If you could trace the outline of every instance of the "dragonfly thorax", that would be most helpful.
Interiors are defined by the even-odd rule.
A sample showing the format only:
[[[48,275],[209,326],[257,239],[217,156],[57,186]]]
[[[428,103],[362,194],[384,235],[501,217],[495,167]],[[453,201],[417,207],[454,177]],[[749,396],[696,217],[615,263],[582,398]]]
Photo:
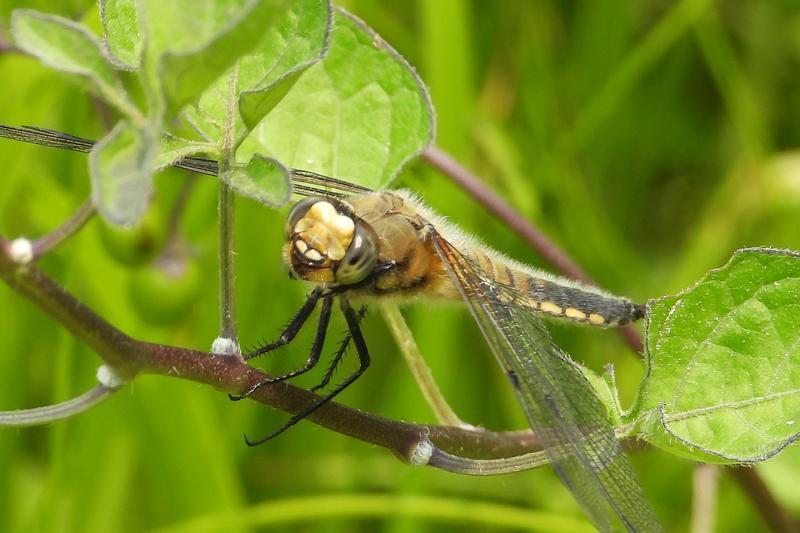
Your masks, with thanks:
[[[294,206],[287,219],[285,230],[287,242],[284,252],[284,257],[289,267],[295,275],[302,279],[318,283],[348,285],[360,282],[371,274],[377,262],[378,252],[378,239],[373,229],[364,221],[355,216],[351,207],[345,203],[329,198],[312,197],[303,200]]]

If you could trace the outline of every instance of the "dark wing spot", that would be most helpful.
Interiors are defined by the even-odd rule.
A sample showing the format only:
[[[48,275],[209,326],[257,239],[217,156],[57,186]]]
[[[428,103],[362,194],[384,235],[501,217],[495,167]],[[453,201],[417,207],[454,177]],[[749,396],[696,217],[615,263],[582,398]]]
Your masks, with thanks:
[[[519,389],[520,387],[520,383],[519,378],[517,374],[514,370],[509,370],[507,371],[507,375],[512,385],[515,389]]]

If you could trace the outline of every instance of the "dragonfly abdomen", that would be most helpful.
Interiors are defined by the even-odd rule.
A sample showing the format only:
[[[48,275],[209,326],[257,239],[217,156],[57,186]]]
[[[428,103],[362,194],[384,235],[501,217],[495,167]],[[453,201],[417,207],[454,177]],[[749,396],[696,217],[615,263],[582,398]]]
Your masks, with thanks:
[[[640,319],[644,314],[644,305],[636,304],[626,299],[597,293],[570,286],[561,285],[552,281],[540,278],[528,277],[527,284],[528,295],[537,303],[540,311],[544,313],[598,326],[613,326],[622,325]]]
[[[499,284],[512,287],[516,293],[513,304],[524,306],[538,311],[542,314],[591,325],[605,327],[622,325],[638,320],[644,316],[646,306],[587,287],[583,287],[567,279],[561,279],[542,273],[542,277],[513,266],[496,258],[481,253],[474,256],[483,271]]]

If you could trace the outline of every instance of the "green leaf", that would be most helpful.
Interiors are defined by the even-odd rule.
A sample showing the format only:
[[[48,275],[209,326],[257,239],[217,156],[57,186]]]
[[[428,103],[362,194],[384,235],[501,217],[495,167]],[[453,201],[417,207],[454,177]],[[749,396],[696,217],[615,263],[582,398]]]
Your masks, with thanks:
[[[89,80],[101,96],[133,120],[140,115],[129,99],[113,67],[104,54],[100,44],[87,28],[70,20],[29,10],[19,9],[12,13],[11,30],[16,44],[22,49],[38,58],[47,65],[57,70],[76,75]]]
[[[186,0],[165,2],[160,0],[145,0],[142,4],[144,8],[146,29],[148,36],[148,61],[152,66],[148,73],[152,86],[160,86],[166,101],[168,116],[194,100],[216,80],[232,67],[239,58],[253,49],[259,41],[253,37],[269,29],[288,5],[287,0],[219,0],[204,2]]]
[[[404,59],[361,21],[341,10],[336,10],[328,53],[323,60],[308,69],[281,101],[242,144],[237,158],[256,152],[268,154],[290,167],[301,168],[343,179],[373,188],[382,188],[393,179],[405,163],[417,155],[432,142],[434,127],[433,111],[426,88]]]
[[[738,251],[725,267],[710,272],[697,284],[678,295],[655,300],[649,306],[647,347],[649,371],[632,416],[638,418],[638,429],[649,442],[692,459],[719,462],[755,462],[765,460],[796,439],[800,430],[800,270],[800,253],[752,247]]]
[[[230,76],[221,77],[202,95],[198,105],[186,109],[185,115],[208,139],[221,139],[225,130],[236,145],[263,116],[279,102],[305,69],[321,59],[327,48],[332,17],[330,3],[326,0],[295,0],[283,15],[263,36],[254,50],[239,60],[236,71],[235,89],[230,88]],[[239,104],[244,122],[235,113],[231,117],[231,111]]]
[[[241,77],[240,86],[243,92],[240,97],[239,108],[248,130],[256,126],[259,121],[271,111],[294,85],[304,70],[321,59],[327,51],[333,17],[330,2],[326,0],[299,0],[294,2],[286,15],[264,38],[251,56],[243,58],[241,65]]]
[[[618,398],[613,367],[609,364],[606,368],[606,372],[602,375],[598,374],[586,367],[580,366],[582,372],[591,385],[598,398],[606,408],[613,427],[619,427],[623,425],[622,416],[622,410]]]
[[[92,198],[99,212],[107,221],[120,226],[133,226],[139,221],[146,210],[152,191],[151,174],[154,167],[154,155],[156,143],[148,129],[138,128],[122,121],[105,137],[95,145],[90,154],[89,165],[92,184]]]
[[[168,134],[165,134],[160,139],[158,154],[154,162],[156,170],[161,170],[171,165],[180,159],[200,153],[206,153],[216,148],[216,146],[212,144],[190,140]]]
[[[100,0],[100,10],[104,31],[104,37],[107,49],[118,67],[128,70],[135,70],[139,68],[141,61],[143,35],[139,23],[136,0]]]
[[[290,171],[278,161],[255,154],[245,166],[235,166],[228,171],[221,173],[221,178],[239,193],[254,199],[267,205],[278,206],[284,205],[290,199],[290,189],[289,185]]]
[[[162,61],[161,74],[164,90],[170,107],[176,110],[199,97],[201,93],[226,71],[243,55],[251,51],[257,42],[253,37],[269,29],[286,9],[288,4],[286,0],[261,0],[253,4],[211,41],[201,53],[181,54],[167,54]]]
[[[288,171],[277,172],[274,164],[268,170],[255,162],[269,160],[260,157],[256,158],[252,152],[245,157],[236,157],[236,147],[250,130],[239,114],[240,97],[249,103],[247,114],[248,120],[256,122],[283,97],[306,68],[321,58],[326,49],[331,21],[331,9],[328,0],[295,0],[285,12],[260,39],[252,52],[240,58],[235,67],[203,93],[198,104],[187,108],[183,114],[206,139],[219,145],[221,177],[239,192],[269,205],[279,205],[288,200]],[[260,173],[248,179],[242,174],[250,167]],[[279,180],[273,184],[268,180]]]

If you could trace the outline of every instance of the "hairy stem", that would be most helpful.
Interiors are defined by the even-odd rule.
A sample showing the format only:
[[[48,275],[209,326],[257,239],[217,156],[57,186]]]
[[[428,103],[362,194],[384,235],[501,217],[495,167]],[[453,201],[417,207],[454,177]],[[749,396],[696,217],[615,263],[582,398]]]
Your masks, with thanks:
[[[236,109],[234,105],[237,86],[238,71],[235,67],[229,76],[228,85],[228,107],[226,116],[227,122],[223,138],[222,157],[219,166],[220,173],[218,205],[219,229],[219,264],[220,286],[220,338],[229,339],[238,345],[235,303],[235,254],[234,231],[234,192],[228,185],[222,177],[229,172],[233,159]]]
[[[8,41],[4,30],[0,27],[0,54],[11,54],[28,55],[28,54]]]
[[[220,337],[236,341],[235,288],[235,274],[234,257],[235,253],[233,232],[234,204],[234,193],[226,183],[220,181],[219,190],[218,210],[219,222],[219,256],[220,310]]]
[[[0,277],[12,288],[32,301],[45,313],[79,339],[83,341],[97,353],[123,378],[131,377],[144,365],[146,354],[141,350],[139,343],[112,326],[75,298],[38,268],[32,265],[19,265],[12,260],[9,251],[9,242],[0,236]]]

